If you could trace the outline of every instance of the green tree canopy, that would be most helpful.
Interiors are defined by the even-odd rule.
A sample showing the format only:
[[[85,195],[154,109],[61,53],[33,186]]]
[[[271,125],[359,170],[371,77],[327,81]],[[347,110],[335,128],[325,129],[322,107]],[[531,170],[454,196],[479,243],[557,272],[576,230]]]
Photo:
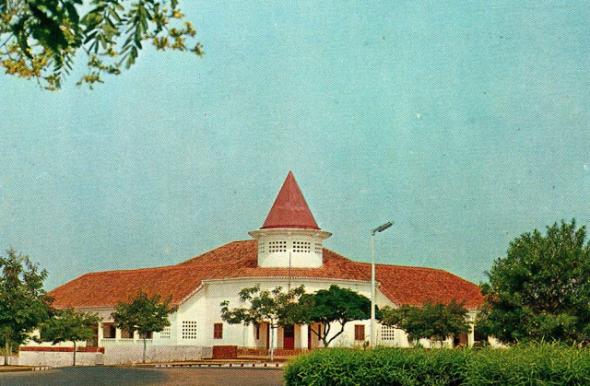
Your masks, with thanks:
[[[420,307],[405,305],[398,308],[384,307],[380,312],[380,318],[383,325],[396,327],[405,331],[411,341],[417,341],[422,338],[434,341],[442,341],[446,339],[450,336],[456,336],[462,333],[468,332],[470,327],[467,321],[467,311],[462,305],[453,301],[447,305],[427,303]]]
[[[41,340],[46,341],[50,341],[54,344],[70,341],[73,342],[74,347],[73,354],[73,366],[76,366],[76,356],[77,342],[87,340],[93,337],[96,329],[100,320],[97,314],[78,312],[72,309],[57,310],[54,316],[43,323],[40,328]]]
[[[137,331],[143,341],[143,355],[142,360],[145,364],[146,350],[146,340],[149,334],[153,332],[159,332],[169,325],[168,315],[175,311],[175,307],[170,305],[170,299],[162,301],[160,295],[148,296],[145,292],[141,291],[138,295],[128,303],[119,303],[115,306],[115,310],[112,314],[116,327],[132,332]]]
[[[274,346],[272,330],[282,326],[293,324],[299,319],[299,311],[297,300],[305,293],[304,286],[296,287],[284,292],[281,287],[277,287],[272,290],[261,290],[259,285],[245,288],[239,292],[239,298],[242,303],[250,303],[245,307],[229,308],[229,301],[224,301],[220,304],[221,308],[221,319],[231,324],[255,325],[265,322],[271,327],[270,357],[272,361],[274,358]]]
[[[0,0],[0,65],[7,74],[29,79],[35,79],[44,87],[51,90],[59,89],[63,79],[72,69],[75,60],[86,60],[87,71],[78,82],[92,85],[103,80],[103,74],[119,75],[122,69],[133,66],[146,42],[151,42],[157,50],[189,51],[199,55],[203,54],[202,45],[195,40],[196,30],[185,18],[178,6],[178,0]]]
[[[0,257],[0,336],[5,348],[5,366],[7,362],[7,358],[12,351],[12,346],[17,346],[27,341],[30,333],[38,327],[40,323],[49,317],[51,299],[43,288],[43,283],[48,273],[31,262],[28,256],[19,254],[13,249],[8,249],[6,257]]]
[[[343,333],[345,325],[351,321],[369,319],[371,303],[369,299],[350,289],[340,287],[336,285],[332,285],[326,290],[319,290],[312,294],[306,294],[302,295],[299,302],[300,307],[296,315],[300,318],[300,322],[312,325],[310,329],[322,342],[325,347],[328,347],[330,343]],[[331,329],[335,322],[339,325],[339,329],[330,335]],[[314,327],[313,324],[318,324],[318,327]]]
[[[545,236],[538,230],[522,234],[510,243],[506,257],[497,258],[488,274],[489,282],[481,286],[486,299],[479,323],[481,330],[507,343],[528,340],[556,340],[568,342],[588,342],[590,338],[590,242],[586,242],[586,230],[584,226],[577,227],[574,219],[569,223],[563,222],[548,227]]]

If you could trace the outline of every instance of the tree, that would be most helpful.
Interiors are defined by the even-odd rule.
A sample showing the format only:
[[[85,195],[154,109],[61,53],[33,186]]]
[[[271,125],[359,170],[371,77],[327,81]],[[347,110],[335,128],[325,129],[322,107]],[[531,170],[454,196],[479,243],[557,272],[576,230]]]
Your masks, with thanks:
[[[195,41],[196,30],[179,9],[177,0],[0,0],[0,64],[7,74],[27,79],[35,79],[44,87],[50,90],[59,89],[63,78],[72,70],[75,59],[86,58],[87,70],[78,83],[92,85],[103,80],[103,74],[118,75],[122,69],[131,67],[135,62],[145,42],[151,42],[157,50],[189,51],[201,56],[203,52],[202,44]]]
[[[506,343],[511,343],[526,340],[557,340],[572,343],[586,343],[590,341],[590,242],[585,242],[586,232],[584,225],[577,229],[575,219],[568,223],[562,220],[560,224],[555,223],[548,228],[545,235],[536,229],[531,232],[522,234],[510,243],[505,257],[496,259],[491,269],[487,274],[489,281],[481,286],[486,300],[478,323],[483,332],[493,336]]]
[[[49,317],[50,304],[51,300],[43,288],[43,283],[48,273],[30,261],[29,257],[18,253],[13,249],[8,249],[6,257],[0,257],[0,334],[5,353],[4,364],[8,365],[8,358],[14,345],[19,345],[27,341],[30,333]]]
[[[239,298],[242,303],[249,302],[249,307],[229,308],[229,301],[224,301],[220,304],[221,308],[221,319],[231,324],[257,325],[264,322],[268,323],[271,330],[270,352],[270,360],[274,360],[274,335],[273,330],[279,327],[294,324],[299,317],[297,300],[305,293],[304,286],[300,286],[283,292],[281,287],[277,287],[271,291],[267,290],[261,290],[259,285],[242,289],[239,293]]]
[[[331,285],[328,290],[319,290],[312,294],[306,294],[302,295],[299,302],[301,309],[299,310],[300,322],[311,325],[310,329],[322,342],[324,347],[328,347],[330,343],[343,333],[346,324],[351,321],[369,319],[371,303],[369,299],[364,296],[359,294],[352,290],[340,287],[336,285]],[[338,323],[340,328],[333,336],[329,336],[333,323]],[[317,328],[312,327],[315,322],[319,325]]]
[[[72,309],[57,310],[54,316],[41,325],[40,331],[41,333],[41,340],[46,341],[50,341],[54,344],[70,341],[73,342],[73,366],[76,366],[76,360],[77,342],[87,340],[93,337],[97,326],[100,320],[97,314],[78,312]]]
[[[408,335],[409,340],[418,342],[421,338],[428,339],[432,341],[443,341],[450,336],[456,336],[462,333],[468,332],[470,327],[467,321],[467,310],[461,305],[452,300],[448,305],[427,303],[420,307],[404,305],[396,309],[389,307],[384,307],[380,313],[381,324],[388,326],[393,326],[404,330]]]
[[[146,342],[148,334],[161,331],[166,327],[170,325],[168,318],[169,314],[175,311],[175,307],[170,305],[170,299],[162,301],[160,295],[155,295],[150,297],[141,290],[138,295],[128,303],[119,303],[115,306],[115,310],[112,314],[116,327],[127,330],[131,332],[137,331],[143,341],[143,351],[142,362],[145,363],[146,353]]]

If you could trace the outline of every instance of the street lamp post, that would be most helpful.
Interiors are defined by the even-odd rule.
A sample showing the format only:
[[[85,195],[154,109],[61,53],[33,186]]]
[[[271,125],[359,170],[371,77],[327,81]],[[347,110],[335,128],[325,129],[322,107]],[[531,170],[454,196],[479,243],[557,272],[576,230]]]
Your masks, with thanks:
[[[375,308],[376,287],[375,280],[375,234],[384,231],[393,225],[393,222],[387,222],[371,230],[371,296],[371,301],[370,324],[370,345],[373,349],[376,344],[376,331]]]

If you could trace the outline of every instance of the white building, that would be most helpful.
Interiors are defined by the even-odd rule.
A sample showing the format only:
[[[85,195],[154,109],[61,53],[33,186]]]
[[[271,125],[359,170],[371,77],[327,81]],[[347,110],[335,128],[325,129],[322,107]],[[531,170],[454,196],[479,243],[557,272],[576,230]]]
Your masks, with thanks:
[[[116,329],[110,315],[116,302],[131,300],[141,289],[151,295],[157,293],[165,298],[169,296],[178,308],[170,317],[171,326],[160,333],[155,333],[148,343],[152,346],[193,346],[209,347],[223,345],[236,345],[245,349],[267,350],[269,343],[269,328],[265,323],[258,326],[229,325],[220,319],[220,302],[230,300],[230,306],[239,306],[238,292],[243,288],[258,284],[263,288],[297,286],[303,284],[308,292],[327,288],[332,284],[350,288],[366,296],[370,297],[370,265],[352,260],[323,247],[323,243],[332,234],[319,228],[293,176],[289,173],[262,227],[248,233],[253,239],[242,241],[234,241],[176,265],[154,268],[87,273],[51,291],[50,295],[55,298],[54,306],[61,308],[72,307],[85,311],[97,312],[103,318],[94,341],[87,344],[105,347],[139,345],[138,337]],[[453,299],[464,304],[473,316],[483,300],[477,286],[448,272],[436,269],[378,264],[376,274],[378,288],[376,301],[379,306],[419,305],[428,302],[448,303]],[[274,330],[276,347],[284,350],[309,349],[319,346],[317,338],[309,332],[309,326],[297,325]],[[368,339],[370,321],[357,321],[347,325],[345,331],[332,346],[361,344]],[[377,335],[379,344],[406,346],[408,342],[404,332],[379,325]],[[473,332],[459,338],[462,344],[473,343]]]

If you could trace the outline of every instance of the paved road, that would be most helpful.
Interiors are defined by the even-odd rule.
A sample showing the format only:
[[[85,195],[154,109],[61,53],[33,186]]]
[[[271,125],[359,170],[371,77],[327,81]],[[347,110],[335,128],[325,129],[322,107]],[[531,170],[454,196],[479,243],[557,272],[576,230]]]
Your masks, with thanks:
[[[71,367],[38,372],[0,373],[0,386],[25,386],[32,385],[37,386],[41,385],[46,386],[142,386],[160,385],[173,386],[212,386],[216,385],[257,386],[277,386],[282,385],[283,370],[253,369],[225,369],[213,368],[209,369],[197,368],[142,368],[86,367]]]

